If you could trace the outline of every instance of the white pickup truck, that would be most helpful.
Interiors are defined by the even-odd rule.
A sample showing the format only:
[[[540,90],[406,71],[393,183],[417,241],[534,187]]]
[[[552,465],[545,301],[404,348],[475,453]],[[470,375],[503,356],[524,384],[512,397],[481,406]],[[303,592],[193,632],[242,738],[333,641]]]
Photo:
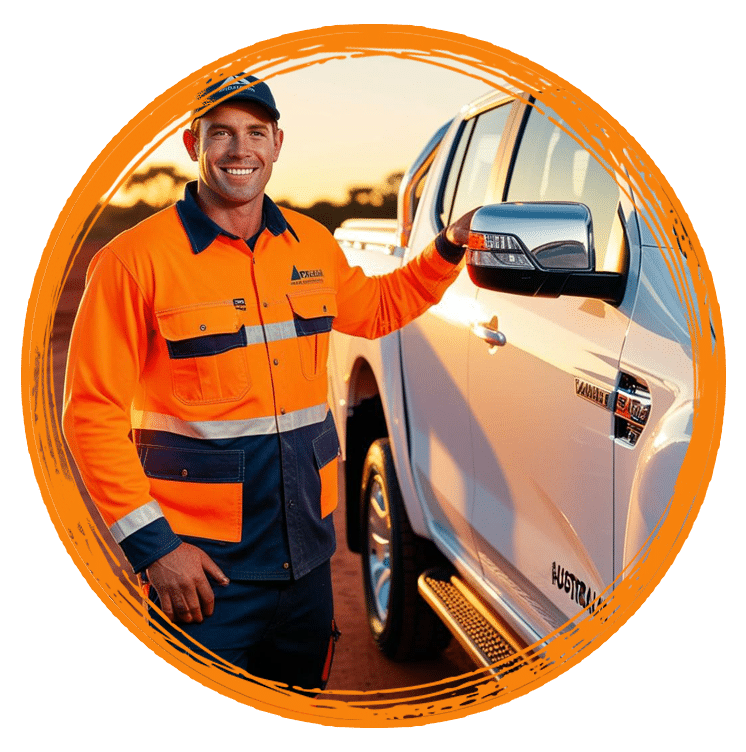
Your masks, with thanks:
[[[659,244],[636,207],[634,192],[622,173],[614,177],[574,138],[554,111],[534,108],[529,97],[492,93],[469,105],[437,132],[401,181],[397,221],[348,220],[334,234],[350,261],[370,274],[384,274],[415,256],[448,223],[476,206],[484,206],[473,218],[466,267],[440,303],[407,327],[376,342],[333,333],[330,358],[330,400],[342,444],[347,545],[361,555],[370,629],[383,652],[400,660],[441,650],[453,632],[480,665],[491,665],[595,609],[601,596],[647,544],[666,509],[691,436],[694,392],[691,337],[683,295],[671,276]]]

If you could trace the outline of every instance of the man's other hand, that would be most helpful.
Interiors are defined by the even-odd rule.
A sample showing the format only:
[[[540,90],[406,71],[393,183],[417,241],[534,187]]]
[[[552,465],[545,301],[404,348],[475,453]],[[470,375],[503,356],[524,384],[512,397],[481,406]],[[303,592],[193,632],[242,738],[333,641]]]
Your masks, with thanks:
[[[171,621],[179,621],[187,623],[199,623],[212,614],[214,606],[214,594],[206,575],[210,575],[217,583],[224,586],[230,581],[208,555],[198,547],[183,542],[176,549],[157,560],[146,570],[148,579],[157,592],[161,603],[161,609]]]
[[[474,214],[481,206],[470,211],[448,226],[445,232],[447,240],[452,243],[463,247],[467,245],[468,241],[471,221]]]

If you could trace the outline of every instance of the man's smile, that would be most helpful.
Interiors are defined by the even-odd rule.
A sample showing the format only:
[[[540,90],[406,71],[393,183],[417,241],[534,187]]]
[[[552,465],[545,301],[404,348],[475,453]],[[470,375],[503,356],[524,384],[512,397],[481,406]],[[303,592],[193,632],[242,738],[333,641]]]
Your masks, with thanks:
[[[243,102],[239,104],[223,103],[199,118],[196,128],[185,131],[184,141],[190,156],[198,164],[199,176],[198,193],[212,219],[225,229],[241,236],[250,237],[259,229],[265,187],[271,176],[273,165],[279,155],[284,135],[261,104]],[[235,206],[243,206],[240,218],[228,216]],[[211,216],[208,211],[213,211],[216,216]]]

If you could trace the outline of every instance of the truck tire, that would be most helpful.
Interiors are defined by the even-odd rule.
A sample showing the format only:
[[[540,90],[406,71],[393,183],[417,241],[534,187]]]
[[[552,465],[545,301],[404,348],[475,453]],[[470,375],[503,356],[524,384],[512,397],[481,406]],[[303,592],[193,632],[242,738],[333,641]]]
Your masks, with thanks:
[[[440,555],[432,543],[415,535],[406,514],[396,476],[388,439],[379,439],[371,445],[364,463],[361,488],[362,564],[368,623],[377,645],[386,656],[400,662],[435,655],[449,645],[451,634],[419,594],[417,584],[419,574],[440,561]]]

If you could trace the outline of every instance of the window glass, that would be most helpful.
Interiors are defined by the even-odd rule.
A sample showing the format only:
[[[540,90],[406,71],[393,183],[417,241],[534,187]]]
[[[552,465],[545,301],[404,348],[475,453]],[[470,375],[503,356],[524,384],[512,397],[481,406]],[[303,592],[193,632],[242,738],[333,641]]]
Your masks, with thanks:
[[[597,270],[623,271],[626,264],[626,244],[618,211],[620,189],[614,179],[597,160],[556,123],[564,125],[564,121],[548,107],[546,111],[555,122],[535,109],[531,110],[522,138],[510,182],[507,201],[569,201],[583,203],[590,209],[592,218]]]
[[[473,119],[466,122],[462,128],[457,146],[452,158],[448,173],[447,181],[443,190],[441,202],[440,218],[443,226],[448,225],[453,203],[455,189],[463,160],[463,158],[475,121]]]
[[[426,181],[430,173],[431,163],[420,177],[415,185],[412,197],[412,204],[411,215],[413,218],[417,216],[417,211],[426,183]]]
[[[472,209],[485,204],[489,195],[490,179],[501,138],[512,106],[507,104],[482,113],[477,117],[459,176],[452,208],[448,221],[454,221]]]

